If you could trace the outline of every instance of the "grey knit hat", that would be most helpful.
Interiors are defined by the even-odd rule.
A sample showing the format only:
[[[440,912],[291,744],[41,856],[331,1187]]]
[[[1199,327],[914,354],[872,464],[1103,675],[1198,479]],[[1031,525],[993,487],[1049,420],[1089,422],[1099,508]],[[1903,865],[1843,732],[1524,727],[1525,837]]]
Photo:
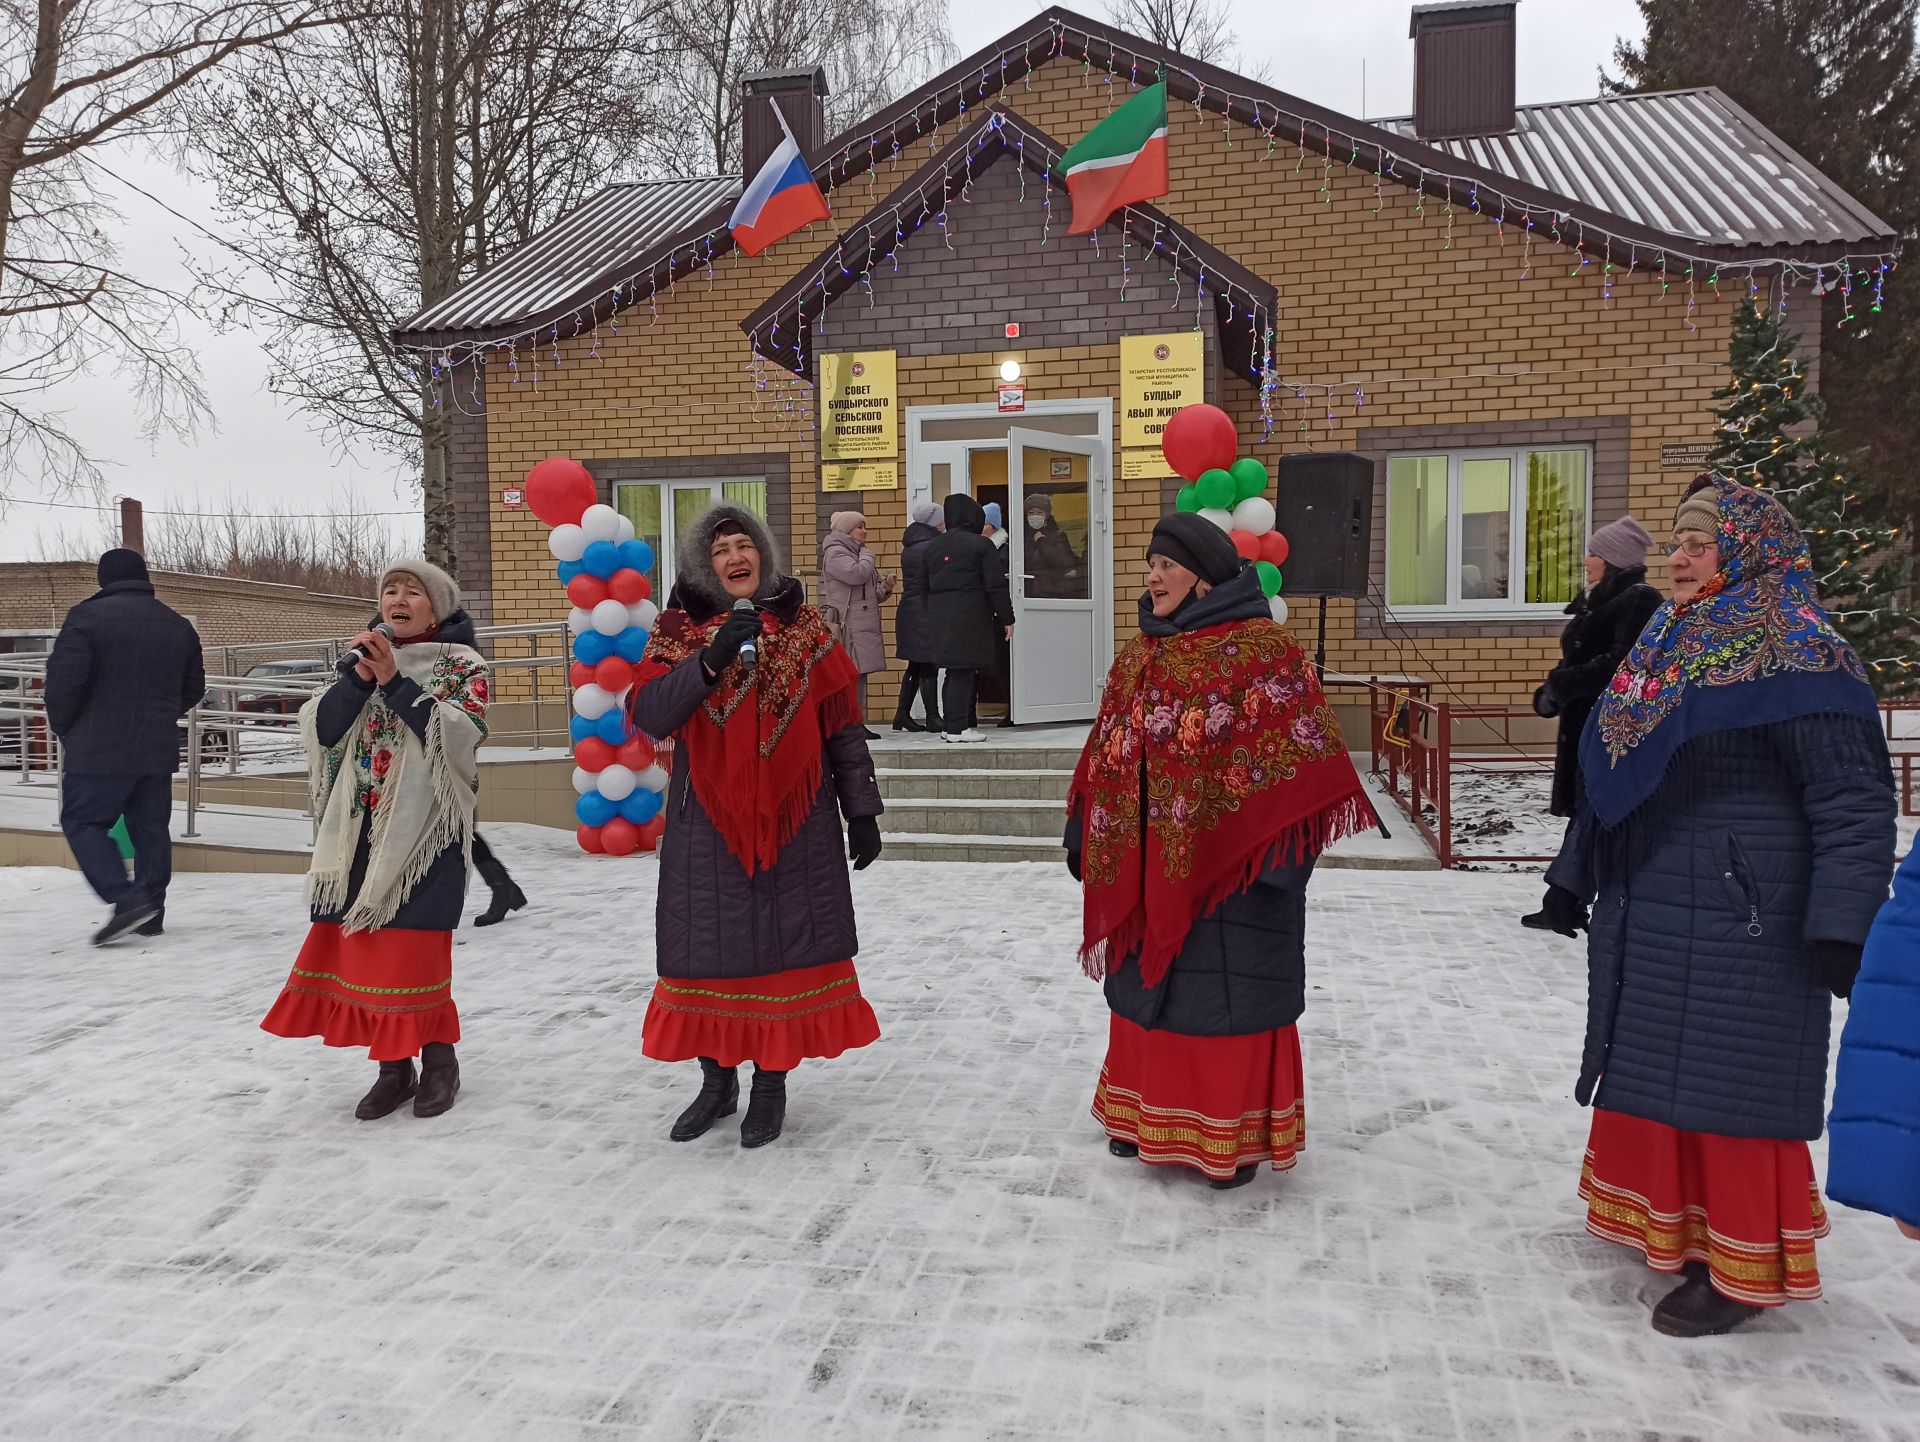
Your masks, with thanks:
[[[940,505],[932,501],[924,501],[913,505],[911,512],[911,518],[914,522],[939,529],[944,523],[944,515]]]
[[[1677,508],[1674,521],[1674,530],[1694,530],[1717,536],[1721,527],[1717,493],[1708,485],[1691,490]]]
[[[1652,542],[1651,535],[1630,515],[1602,526],[1594,531],[1587,547],[1588,554],[1598,557],[1609,566],[1622,571],[1644,568]]]
[[[867,519],[864,514],[858,511],[843,511],[833,513],[830,520],[830,531],[846,534],[850,534],[856,527],[867,524]]]
[[[461,608],[459,586],[445,570],[423,559],[413,558],[399,558],[390,562],[381,573],[378,590],[383,593],[390,579],[396,575],[406,575],[417,581],[427,596],[437,622],[444,622]]]

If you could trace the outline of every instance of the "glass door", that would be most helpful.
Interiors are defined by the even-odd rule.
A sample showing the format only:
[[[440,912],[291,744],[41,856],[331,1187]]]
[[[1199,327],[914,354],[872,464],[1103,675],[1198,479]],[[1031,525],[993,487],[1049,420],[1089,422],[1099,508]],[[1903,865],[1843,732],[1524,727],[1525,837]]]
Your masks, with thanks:
[[[1111,616],[1111,581],[1106,522],[1107,486],[1105,447],[1098,440],[1014,427],[1008,431],[1006,528],[1009,535],[1009,566],[1016,620],[1012,652],[1012,710],[1015,723],[1086,721],[1096,716],[1109,653],[1106,642]]]
[[[675,581],[676,549],[680,532],[722,499],[753,512],[764,520],[767,507],[764,480],[699,479],[650,482],[618,482],[614,488],[613,507],[634,524],[637,538],[646,541],[655,554],[655,565],[648,577],[655,601],[663,607]]]

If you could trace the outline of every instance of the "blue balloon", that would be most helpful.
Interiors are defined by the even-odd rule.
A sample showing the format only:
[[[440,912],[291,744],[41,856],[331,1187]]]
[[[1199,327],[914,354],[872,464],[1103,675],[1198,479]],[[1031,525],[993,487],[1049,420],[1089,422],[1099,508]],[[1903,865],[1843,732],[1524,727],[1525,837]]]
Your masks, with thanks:
[[[584,573],[586,567],[579,561],[564,561],[557,563],[556,572],[560,583],[564,586],[577,576]]]
[[[637,627],[629,626],[613,639],[612,647],[614,654],[631,663],[639,663],[643,657],[649,636],[649,632]]]
[[[663,804],[662,793],[641,788],[637,788],[619,803],[617,809],[620,816],[635,825],[644,825],[659,813]]]
[[[614,802],[596,792],[590,792],[578,797],[576,803],[576,817],[581,824],[592,827],[605,826],[618,812]]]
[[[580,634],[574,641],[574,654],[577,660],[591,666],[596,666],[614,653],[614,639],[597,631],[589,630]]]
[[[653,569],[655,558],[651,546],[644,540],[636,538],[620,544],[618,548],[622,566],[646,574]]]
[[[586,572],[601,579],[609,578],[623,566],[619,548],[611,542],[599,541],[588,545],[581,560]]]
[[[576,744],[597,734],[597,722],[576,715],[571,718],[569,725],[571,741]]]
[[[617,746],[629,739],[631,732],[628,721],[620,709],[616,708],[603,714],[596,723],[596,735],[610,745]]]

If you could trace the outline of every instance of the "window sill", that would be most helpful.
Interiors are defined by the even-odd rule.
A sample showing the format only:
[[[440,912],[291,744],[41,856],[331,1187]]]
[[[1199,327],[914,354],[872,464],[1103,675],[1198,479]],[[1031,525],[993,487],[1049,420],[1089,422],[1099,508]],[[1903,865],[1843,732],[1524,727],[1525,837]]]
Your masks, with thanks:
[[[1389,622],[1402,625],[1428,623],[1456,624],[1463,623],[1506,624],[1540,623],[1545,624],[1564,624],[1566,618],[1565,603],[1550,603],[1541,605],[1514,607],[1387,607],[1385,614]]]

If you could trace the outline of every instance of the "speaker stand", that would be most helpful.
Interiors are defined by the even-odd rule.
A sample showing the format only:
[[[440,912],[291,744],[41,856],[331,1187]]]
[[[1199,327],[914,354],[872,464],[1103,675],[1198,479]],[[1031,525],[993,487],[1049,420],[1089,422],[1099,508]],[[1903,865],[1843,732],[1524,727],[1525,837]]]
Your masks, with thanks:
[[[1313,669],[1325,687],[1325,670],[1327,611],[1328,598],[1323,595],[1318,597],[1315,659]],[[1392,835],[1376,808],[1376,826],[1383,839],[1392,840]]]

